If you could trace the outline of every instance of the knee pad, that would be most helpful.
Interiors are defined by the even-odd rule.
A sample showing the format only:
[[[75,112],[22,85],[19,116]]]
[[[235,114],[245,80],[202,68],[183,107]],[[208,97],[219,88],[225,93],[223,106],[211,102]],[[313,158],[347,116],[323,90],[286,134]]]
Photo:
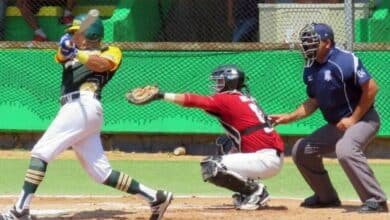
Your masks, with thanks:
[[[247,179],[236,173],[232,171],[227,170],[225,166],[221,163],[222,157],[220,156],[210,156],[201,161],[202,176],[204,181],[207,182],[213,183],[214,185],[226,188],[235,192],[238,192],[242,194],[247,195],[252,193],[258,189],[258,184],[253,181]]]
[[[221,162],[222,161],[222,157],[218,155],[214,155],[216,156],[210,156],[203,159],[200,163],[201,167],[201,171],[202,177],[205,182],[207,181],[218,173],[218,171],[224,170],[225,169],[226,170]]]

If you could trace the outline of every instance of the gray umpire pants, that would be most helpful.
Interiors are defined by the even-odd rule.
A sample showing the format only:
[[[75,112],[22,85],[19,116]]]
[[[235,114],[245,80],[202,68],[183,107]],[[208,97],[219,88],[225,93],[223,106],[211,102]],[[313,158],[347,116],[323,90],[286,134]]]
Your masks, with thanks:
[[[369,200],[372,201],[383,202],[387,200],[385,195],[368,164],[367,159],[363,151],[370,141],[375,137],[380,125],[380,119],[375,109],[370,109],[360,121],[345,131],[341,131],[334,125],[328,124],[320,128],[310,135],[305,138],[299,139],[295,144],[292,151],[293,160],[300,172],[315,194],[319,197],[322,202],[332,201],[339,197],[333,187],[328,174],[324,167],[322,159],[324,155],[335,152],[338,160],[353,186],[362,202]]]

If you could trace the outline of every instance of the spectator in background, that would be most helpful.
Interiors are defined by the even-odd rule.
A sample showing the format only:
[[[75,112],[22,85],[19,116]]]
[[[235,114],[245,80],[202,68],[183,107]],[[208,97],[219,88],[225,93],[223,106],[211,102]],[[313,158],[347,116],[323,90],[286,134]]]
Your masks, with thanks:
[[[228,0],[227,5],[228,18],[227,16],[228,25],[233,29],[232,42],[246,42],[257,41],[258,25],[259,20],[258,17],[258,7],[257,9],[258,0]]]
[[[73,20],[72,10],[73,10],[75,4],[75,0],[17,0],[17,6],[21,12],[24,18],[28,24],[34,31],[34,36],[33,41],[46,41],[47,39],[46,33],[44,31],[39,25],[36,15],[39,11],[42,6],[57,5],[64,6],[64,12],[63,16],[59,20],[59,22],[67,26],[71,25]]]
[[[5,19],[6,15],[7,1],[9,0],[0,0],[0,41],[4,40],[5,36]]]
[[[228,25],[234,29],[232,39],[233,42],[253,42],[258,41],[259,13],[258,7],[258,3],[273,3],[276,1],[272,0],[228,0],[227,4],[228,20]]]

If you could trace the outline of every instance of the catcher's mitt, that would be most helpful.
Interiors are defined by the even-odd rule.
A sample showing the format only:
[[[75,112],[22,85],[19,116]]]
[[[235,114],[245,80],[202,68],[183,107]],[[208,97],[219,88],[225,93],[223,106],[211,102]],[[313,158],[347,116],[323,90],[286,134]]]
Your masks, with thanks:
[[[127,92],[125,95],[128,102],[133,104],[140,105],[146,104],[154,100],[163,98],[163,95],[160,91],[158,86],[151,85],[147,85],[147,86],[135,88]]]

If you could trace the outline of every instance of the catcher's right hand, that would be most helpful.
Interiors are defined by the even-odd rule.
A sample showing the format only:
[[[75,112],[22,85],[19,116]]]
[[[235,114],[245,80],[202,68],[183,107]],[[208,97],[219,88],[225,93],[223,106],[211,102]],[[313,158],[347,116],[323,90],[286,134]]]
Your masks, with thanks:
[[[133,104],[140,105],[146,104],[154,100],[161,99],[163,98],[164,94],[160,92],[160,90],[158,86],[150,85],[146,85],[148,86],[134,88],[126,93],[125,96],[128,102]]]

